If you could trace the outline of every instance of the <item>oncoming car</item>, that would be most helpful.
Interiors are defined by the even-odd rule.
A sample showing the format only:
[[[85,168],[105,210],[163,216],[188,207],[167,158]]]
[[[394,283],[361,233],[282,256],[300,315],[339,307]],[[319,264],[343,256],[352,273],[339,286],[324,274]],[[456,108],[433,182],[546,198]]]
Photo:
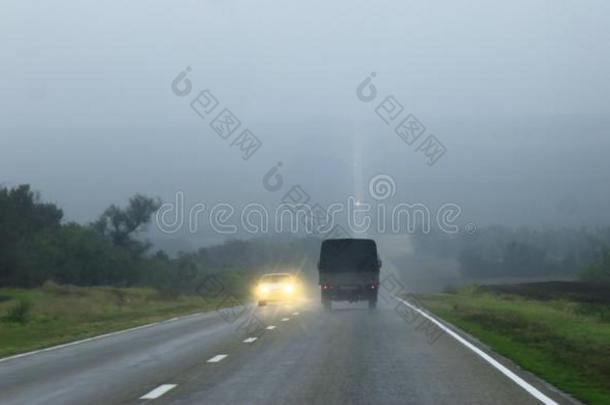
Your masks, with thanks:
[[[296,276],[290,273],[269,273],[263,275],[259,280],[256,286],[256,295],[259,307],[271,302],[290,302],[296,300],[300,292],[300,284]]]

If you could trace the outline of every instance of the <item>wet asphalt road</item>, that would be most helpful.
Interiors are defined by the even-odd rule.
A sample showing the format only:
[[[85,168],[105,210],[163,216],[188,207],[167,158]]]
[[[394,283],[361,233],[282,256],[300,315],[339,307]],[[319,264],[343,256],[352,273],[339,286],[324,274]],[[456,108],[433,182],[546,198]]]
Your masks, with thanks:
[[[336,304],[332,312],[324,312],[317,303],[288,306],[247,307],[231,312],[200,314],[87,342],[0,362],[0,404],[133,404],[137,403],[220,404],[312,404],[532,404],[541,403],[525,390],[445,332],[433,342],[429,333],[401,316],[394,303],[388,302],[371,312],[364,304]],[[560,403],[567,400],[533,377],[518,371],[518,374],[546,395]]]

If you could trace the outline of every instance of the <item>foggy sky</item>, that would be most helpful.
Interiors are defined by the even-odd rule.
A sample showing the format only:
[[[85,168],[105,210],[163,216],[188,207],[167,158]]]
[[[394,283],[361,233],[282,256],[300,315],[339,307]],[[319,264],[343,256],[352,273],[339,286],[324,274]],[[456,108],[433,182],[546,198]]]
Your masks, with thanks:
[[[540,225],[593,225],[610,223],[610,78],[610,3],[599,1],[565,3],[553,1],[477,2],[345,1],[332,2],[224,1],[157,1],[104,2],[82,1],[42,2],[4,1],[0,18],[0,182],[7,187],[29,182],[44,198],[60,204],[68,220],[91,221],[110,203],[123,203],[137,191],[169,201],[181,190],[189,202],[275,203],[279,197],[262,188],[261,177],[280,160],[286,183],[303,185],[316,200],[328,202],[366,191],[369,177],[386,172],[397,180],[396,200],[433,204],[449,201],[462,205],[464,217],[479,224]],[[193,97],[179,98],[170,91],[171,80],[188,65],[194,93],[207,88],[263,142],[264,146],[247,162],[209,127],[210,118],[202,121],[188,106]],[[375,107],[386,95],[392,95],[448,147],[445,155],[432,167],[375,115]],[[379,95],[375,103],[365,104],[356,97],[356,87],[373,71]]]

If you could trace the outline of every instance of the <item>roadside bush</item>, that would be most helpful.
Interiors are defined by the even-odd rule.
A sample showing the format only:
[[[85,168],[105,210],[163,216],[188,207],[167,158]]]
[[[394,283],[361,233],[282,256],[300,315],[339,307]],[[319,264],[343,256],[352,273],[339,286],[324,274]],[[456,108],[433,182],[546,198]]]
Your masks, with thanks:
[[[451,284],[450,285],[446,285],[443,289],[442,292],[446,294],[454,294],[458,293],[459,289],[459,287],[455,285]]]
[[[32,306],[31,302],[24,300],[20,300],[8,310],[7,314],[2,317],[2,320],[8,322],[22,323],[23,324],[27,322],[30,318],[31,314]]]
[[[586,267],[580,274],[580,278],[585,281],[610,282],[610,249],[604,248],[602,252],[600,260]]]

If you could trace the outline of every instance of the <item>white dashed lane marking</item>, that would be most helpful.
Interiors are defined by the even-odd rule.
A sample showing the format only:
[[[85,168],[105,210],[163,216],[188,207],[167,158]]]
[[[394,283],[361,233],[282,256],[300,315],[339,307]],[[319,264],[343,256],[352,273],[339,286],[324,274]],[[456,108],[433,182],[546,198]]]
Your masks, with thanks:
[[[272,325],[270,325],[266,327],[267,330],[271,330],[275,329],[276,326]]]
[[[222,360],[228,356],[227,354],[220,354],[213,357],[206,361],[209,363],[214,363],[222,361]]]
[[[176,387],[176,385],[174,384],[163,384],[154,389],[143,396],[139,398],[142,399],[154,399],[158,398],[166,393],[172,389]]]
[[[285,322],[290,320],[290,318],[285,318],[281,319],[281,321]]]
[[[257,340],[257,337],[248,337],[247,339],[243,340],[243,343],[252,343]]]
[[[299,312],[293,312],[292,315],[294,316],[298,316],[299,314]]]

